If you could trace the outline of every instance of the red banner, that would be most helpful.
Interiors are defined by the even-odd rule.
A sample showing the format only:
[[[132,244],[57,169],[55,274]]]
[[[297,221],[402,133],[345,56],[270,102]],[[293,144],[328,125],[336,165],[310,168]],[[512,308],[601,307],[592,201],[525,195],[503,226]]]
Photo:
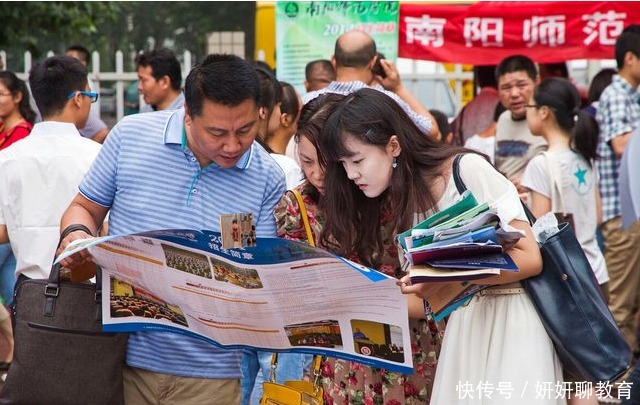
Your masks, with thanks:
[[[613,59],[615,40],[627,25],[640,23],[640,2],[602,2],[480,2],[470,5],[436,5],[409,3],[400,5],[399,56],[406,58],[479,65],[496,64],[508,55],[525,54],[537,62],[558,62],[575,59]]]

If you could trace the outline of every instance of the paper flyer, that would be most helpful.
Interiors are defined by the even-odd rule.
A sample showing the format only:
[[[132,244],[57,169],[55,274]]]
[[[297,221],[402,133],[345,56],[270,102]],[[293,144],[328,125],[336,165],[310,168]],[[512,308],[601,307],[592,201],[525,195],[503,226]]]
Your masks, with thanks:
[[[102,268],[103,294],[103,327],[105,331],[126,331],[167,330],[195,335],[223,347],[251,347],[285,352],[292,351],[332,356],[404,373],[413,373],[406,299],[393,278],[306,244],[277,238],[257,238],[255,246],[223,249],[221,233],[189,230],[161,230],[151,232],[91,239],[60,255],[58,261],[79,249],[88,248],[96,263]]]

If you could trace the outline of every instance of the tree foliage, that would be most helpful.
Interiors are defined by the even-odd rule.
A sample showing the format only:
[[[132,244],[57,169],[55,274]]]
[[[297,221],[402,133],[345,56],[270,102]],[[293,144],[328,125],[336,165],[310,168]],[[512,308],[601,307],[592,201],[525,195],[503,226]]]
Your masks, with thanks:
[[[49,44],[53,39],[63,43],[68,38],[80,39],[97,32],[100,26],[112,21],[117,15],[119,7],[117,3],[107,2],[48,2],[36,1],[32,2],[1,2],[0,7],[0,48],[19,48],[30,51],[37,57],[46,51],[42,45]]]
[[[62,53],[70,44],[81,44],[91,50],[98,50],[102,56],[101,69],[113,69],[115,51],[122,50],[127,55],[133,55],[139,51],[166,46],[181,54],[187,49],[194,54],[194,62],[206,53],[206,34],[215,31],[245,31],[245,56],[250,57],[253,51],[254,39],[255,1],[191,2],[176,1],[164,2],[121,1],[105,2],[57,2],[53,1],[13,2],[0,2],[0,48],[7,51],[10,60],[7,68],[20,71],[24,51],[31,51],[34,61],[45,56],[47,52]],[[131,68],[131,58],[125,58],[125,69]]]

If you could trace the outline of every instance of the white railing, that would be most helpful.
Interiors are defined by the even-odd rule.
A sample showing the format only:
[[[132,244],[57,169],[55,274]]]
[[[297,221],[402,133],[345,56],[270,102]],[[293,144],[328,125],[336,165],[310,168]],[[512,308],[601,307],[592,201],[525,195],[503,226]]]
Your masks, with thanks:
[[[130,82],[138,79],[136,71],[128,72],[124,72],[124,53],[120,51],[115,52],[115,71],[111,72],[100,71],[100,55],[96,50],[92,54],[91,71],[90,69],[89,76],[99,90],[101,87],[101,82],[115,82],[115,99],[116,119],[119,121],[124,115],[125,82]],[[14,72],[19,78],[26,81],[33,64],[31,52],[24,52],[23,70]],[[192,66],[192,53],[186,50],[183,55],[182,71],[183,79],[187,76]],[[0,55],[7,66],[6,52],[2,50]],[[55,55],[52,51],[48,51],[47,57]]]
[[[461,107],[463,80],[473,79],[472,73],[462,71],[462,65],[455,65],[454,72],[447,72],[440,68],[427,73],[419,71],[412,62],[407,69],[401,71],[403,83],[417,96],[419,100],[429,108],[441,109],[450,116],[456,115]],[[92,58],[90,77],[99,89],[102,82],[115,82],[115,119],[120,120],[124,115],[125,83],[137,80],[137,73],[134,71],[124,72],[124,53],[120,51],[115,52],[115,72],[100,71],[101,55],[94,50]],[[581,74],[583,83],[587,84],[589,80],[600,68],[600,61],[585,61],[584,66],[572,69],[572,75]],[[28,52],[24,52],[23,70],[15,73],[22,79],[26,81],[33,62],[32,55]],[[192,53],[186,50],[182,56],[182,63],[183,79],[187,76],[192,66]],[[0,54],[7,65],[6,52],[0,50]],[[452,87],[448,85],[450,79],[455,83]],[[48,52],[47,56],[51,56],[54,52]]]

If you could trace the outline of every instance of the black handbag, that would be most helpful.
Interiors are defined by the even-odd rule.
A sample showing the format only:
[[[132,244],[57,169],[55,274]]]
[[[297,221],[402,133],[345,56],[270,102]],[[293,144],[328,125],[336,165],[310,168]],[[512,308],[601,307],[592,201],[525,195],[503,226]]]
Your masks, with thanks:
[[[97,283],[76,283],[59,279],[59,265],[54,265],[48,279],[34,279],[24,281],[18,285],[15,294],[15,321],[14,332],[15,340],[14,357],[0,394],[0,404],[76,404],[80,405],[99,404],[124,404],[122,379],[128,334],[102,332],[101,289],[100,271],[96,277]]]
[[[589,262],[580,244],[567,223],[560,223],[558,231],[539,245],[543,261],[543,269],[539,275],[520,281],[529,295],[544,326],[554,345],[565,371],[594,383],[614,380],[623,375],[629,367],[632,355],[631,351],[615,322],[603,296]],[[459,175],[459,153],[454,160],[454,178],[458,191],[462,193],[467,189]],[[531,225],[537,220],[523,202],[523,207]]]

